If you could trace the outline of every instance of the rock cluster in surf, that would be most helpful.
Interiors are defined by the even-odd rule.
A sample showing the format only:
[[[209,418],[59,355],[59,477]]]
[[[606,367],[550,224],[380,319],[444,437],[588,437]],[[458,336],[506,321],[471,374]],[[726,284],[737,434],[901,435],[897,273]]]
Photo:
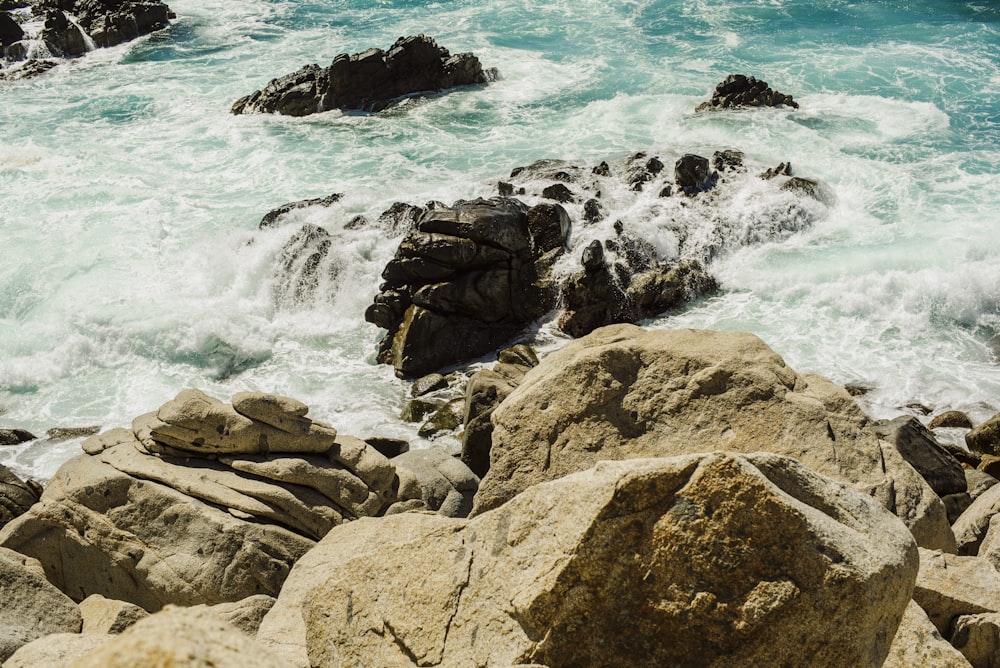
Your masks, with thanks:
[[[323,68],[314,64],[305,66],[299,70],[271,81],[266,87],[236,101],[231,109],[234,114],[259,113],[276,113],[293,116],[301,116],[335,109],[381,111],[398,98],[419,93],[436,92],[460,86],[486,83],[491,74],[483,69],[478,58],[470,53],[453,54],[426,35],[400,37],[387,51],[375,48],[351,55],[344,53],[336,56],[330,66]]]
[[[70,58],[79,56],[94,48],[114,46],[165,28],[174,16],[168,6],[159,0],[40,0],[30,4],[26,2],[9,2],[4,8],[18,11],[0,11],[0,44],[3,57],[0,61],[0,79],[23,79],[47,71],[58,64],[58,58]],[[26,35],[20,24],[43,20],[43,28],[38,34]]]
[[[732,74],[717,85],[709,101],[701,104],[697,107],[697,112],[712,109],[726,109],[744,107],[772,107],[785,106],[796,109],[800,106],[794,101],[791,95],[787,95],[774,90],[764,81],[741,74]]]

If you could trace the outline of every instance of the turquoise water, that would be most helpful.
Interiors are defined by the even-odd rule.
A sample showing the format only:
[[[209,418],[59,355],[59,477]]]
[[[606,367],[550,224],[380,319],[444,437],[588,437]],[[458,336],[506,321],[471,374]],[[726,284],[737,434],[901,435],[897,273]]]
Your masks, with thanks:
[[[396,242],[375,231],[346,233],[342,225],[357,214],[373,218],[395,200],[421,202],[487,194],[512,167],[550,156],[591,163],[645,149],[670,161],[682,153],[737,148],[762,167],[790,160],[797,174],[822,179],[833,198],[803,229],[746,247],[729,247],[710,267],[726,288],[722,295],[648,324],[750,330],[760,335],[797,369],[876,388],[863,401],[875,417],[893,416],[908,402],[967,410],[980,419],[1000,410],[997,338],[1000,325],[1000,10],[988,1],[921,1],[661,0],[642,2],[409,2],[173,1],[178,18],[169,29],[127,45],[93,52],[34,80],[0,84],[0,424],[42,432],[51,426],[122,425],[192,385],[224,398],[245,388],[285,393],[308,402],[314,415],[351,434],[413,437],[412,429],[397,422],[406,387],[372,359],[380,332],[362,318]],[[300,119],[229,115],[232,102],[285,72],[422,31],[454,52],[472,50],[503,78],[487,86],[418,101],[372,116],[334,112]],[[272,291],[277,255],[297,224],[263,234],[255,229],[262,214],[283,202],[344,192],[336,206],[300,214],[336,234],[338,274],[318,299],[305,305],[276,304]],[[757,76],[801,102],[800,110],[698,114],[692,110],[731,71]],[[73,443],[0,450],[0,462],[44,478],[78,447]],[[754,225],[785,206],[748,185],[724,213],[736,225]],[[620,213],[651,239],[664,233],[656,214],[624,208]]]

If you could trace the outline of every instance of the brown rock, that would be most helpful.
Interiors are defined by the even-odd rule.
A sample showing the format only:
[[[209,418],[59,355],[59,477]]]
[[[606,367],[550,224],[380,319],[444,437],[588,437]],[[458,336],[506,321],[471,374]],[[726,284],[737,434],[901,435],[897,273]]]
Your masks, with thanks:
[[[952,642],[974,668],[997,668],[1000,664],[1000,613],[983,613],[958,617],[955,621]]]
[[[767,454],[741,456],[719,453],[663,459],[601,463],[593,469],[531,488],[503,507],[469,521],[410,514],[343,525],[326,537],[331,568],[304,599],[305,643],[312,666],[505,665],[534,662],[551,666],[722,665],[793,665],[807,656],[813,665],[881,665],[907,605],[917,565],[913,541],[903,525],[869,498],[811,472],[790,459]]]
[[[967,432],[965,437],[966,443],[971,451],[986,455],[1000,456],[1000,414],[998,414]]]
[[[79,606],[83,622],[82,633],[89,634],[116,634],[120,633],[133,624],[150,615],[147,611],[136,605],[123,601],[109,599],[99,594],[93,594],[82,600]]]
[[[968,415],[961,411],[946,411],[934,416],[928,424],[928,428],[932,429],[943,428],[959,428],[972,429],[973,425]]]
[[[963,655],[944,639],[928,618],[926,613],[912,600],[907,607],[885,662],[881,668],[907,668],[924,667],[945,668],[969,668],[969,663]]]
[[[988,612],[1000,612],[1000,573],[986,560],[976,557],[967,557],[920,549],[920,567],[912,598],[927,614],[932,623],[944,637],[951,638],[952,623],[960,616]]]

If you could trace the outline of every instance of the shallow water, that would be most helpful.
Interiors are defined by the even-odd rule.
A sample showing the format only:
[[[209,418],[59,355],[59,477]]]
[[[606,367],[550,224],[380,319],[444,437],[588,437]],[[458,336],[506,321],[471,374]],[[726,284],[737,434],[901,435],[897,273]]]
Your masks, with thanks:
[[[350,434],[414,437],[413,429],[397,420],[407,387],[373,359],[380,332],[362,318],[396,242],[375,231],[342,232],[356,214],[373,219],[391,203],[488,195],[512,167],[550,156],[589,165],[644,149],[670,163],[682,153],[739,148],[755,166],[791,161],[796,174],[821,179],[833,197],[807,224],[725,250],[710,265],[724,287],[723,294],[647,324],[755,331],[797,369],[875,388],[863,401],[874,417],[892,417],[908,402],[967,410],[980,420],[1000,410],[996,341],[1000,324],[1000,246],[996,229],[1000,198],[1000,9],[985,1],[650,0],[643,2],[418,2],[172,1],[178,18],[169,29],[129,44],[93,52],[34,80],[0,84],[0,425],[42,432],[54,426],[123,425],[192,385],[223,399],[248,388],[291,395],[312,405],[312,415]],[[336,54],[391,44],[398,36],[422,31],[454,52],[471,50],[503,77],[493,84],[406,103],[377,115],[330,113],[302,118],[230,115],[232,101],[309,62],[328,64]],[[337,235],[339,272],[320,297],[306,304],[275,303],[273,287],[277,255],[298,225],[257,232],[259,218],[275,205],[336,192],[346,194],[334,207],[298,212],[289,220],[319,224]],[[694,109],[732,71],[758,76],[801,103],[800,109],[695,114]],[[748,184],[726,206],[730,224],[758,231],[788,208],[767,191]],[[79,445],[71,442],[0,449],[0,461],[23,473],[47,478]],[[614,197],[630,226],[663,245],[663,220]]]

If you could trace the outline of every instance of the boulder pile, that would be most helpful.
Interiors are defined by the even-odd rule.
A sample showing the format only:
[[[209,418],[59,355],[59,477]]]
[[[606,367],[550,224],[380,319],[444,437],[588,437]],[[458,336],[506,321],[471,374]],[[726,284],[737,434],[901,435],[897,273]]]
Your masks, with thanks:
[[[698,106],[697,111],[702,111],[710,109],[722,109],[744,107],[772,107],[785,106],[795,109],[799,108],[799,104],[793,100],[792,96],[784,94],[774,90],[764,81],[741,74],[732,74],[716,86],[710,101],[705,102]]]

